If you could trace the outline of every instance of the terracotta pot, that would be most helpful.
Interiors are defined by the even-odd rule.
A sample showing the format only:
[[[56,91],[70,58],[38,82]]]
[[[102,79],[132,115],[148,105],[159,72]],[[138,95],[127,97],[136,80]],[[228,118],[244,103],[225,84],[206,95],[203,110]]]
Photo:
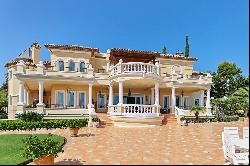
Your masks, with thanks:
[[[41,156],[39,159],[35,160],[34,161],[35,164],[38,165],[54,165],[54,156],[50,155],[48,156]]]
[[[70,129],[71,133],[71,137],[77,137],[78,132],[79,128],[72,128]]]

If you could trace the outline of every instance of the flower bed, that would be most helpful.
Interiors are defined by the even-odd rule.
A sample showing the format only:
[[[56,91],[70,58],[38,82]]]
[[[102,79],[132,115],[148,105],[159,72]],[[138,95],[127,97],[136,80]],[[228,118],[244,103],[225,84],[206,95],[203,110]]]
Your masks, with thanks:
[[[214,116],[198,116],[198,120],[196,116],[183,116],[185,117],[181,117],[180,120],[183,121],[185,120],[187,123],[199,123],[212,122],[214,118]]]
[[[83,127],[87,125],[88,123],[88,119],[86,118],[84,119],[77,119],[59,120],[45,120],[33,122],[27,122],[20,120],[0,120],[0,130],[32,130],[45,128],[47,129],[64,128],[68,128],[72,123],[76,124],[77,122],[78,126]]]

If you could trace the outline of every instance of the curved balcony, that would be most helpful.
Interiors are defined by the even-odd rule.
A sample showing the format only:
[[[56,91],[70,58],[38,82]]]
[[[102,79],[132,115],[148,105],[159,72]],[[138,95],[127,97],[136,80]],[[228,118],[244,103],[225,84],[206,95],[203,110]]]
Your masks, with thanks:
[[[155,105],[150,105],[130,104],[123,104],[121,105],[113,105],[109,106],[109,112],[110,118],[115,126],[120,127],[149,127],[158,126],[162,125],[162,124],[164,117],[159,113],[160,107]]]
[[[115,65],[116,66],[111,67],[110,72],[111,70],[111,76],[114,76],[122,74],[144,74],[159,75],[159,66],[157,62],[155,65],[151,63],[135,62],[122,63],[120,60],[120,62]]]
[[[160,115],[158,107],[154,105],[149,105],[131,104],[122,104],[122,106],[115,105],[109,106],[109,114],[112,115],[121,115],[127,117],[156,117]],[[121,108],[119,111],[119,107]]]

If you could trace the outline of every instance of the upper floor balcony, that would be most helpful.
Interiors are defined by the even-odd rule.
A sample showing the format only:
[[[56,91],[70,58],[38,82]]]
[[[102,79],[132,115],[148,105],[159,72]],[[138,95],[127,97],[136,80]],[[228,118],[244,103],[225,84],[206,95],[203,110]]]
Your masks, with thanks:
[[[115,66],[111,66],[110,69],[110,74],[111,78],[113,76],[123,75],[123,76],[127,75],[129,76],[141,74],[144,75],[150,75],[159,76],[160,74],[159,66],[157,62],[154,64],[151,62],[147,63],[141,62],[131,62],[123,63],[121,59],[119,61]]]

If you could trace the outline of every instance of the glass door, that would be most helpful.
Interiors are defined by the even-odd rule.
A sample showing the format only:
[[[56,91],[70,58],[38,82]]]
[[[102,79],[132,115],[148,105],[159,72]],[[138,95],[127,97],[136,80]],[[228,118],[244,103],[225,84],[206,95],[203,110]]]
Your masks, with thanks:
[[[67,93],[67,107],[73,108],[74,106],[75,108],[75,92],[73,91],[71,91]]]
[[[178,107],[182,106],[180,104],[181,101],[180,96],[176,96],[176,107],[180,108]]]

